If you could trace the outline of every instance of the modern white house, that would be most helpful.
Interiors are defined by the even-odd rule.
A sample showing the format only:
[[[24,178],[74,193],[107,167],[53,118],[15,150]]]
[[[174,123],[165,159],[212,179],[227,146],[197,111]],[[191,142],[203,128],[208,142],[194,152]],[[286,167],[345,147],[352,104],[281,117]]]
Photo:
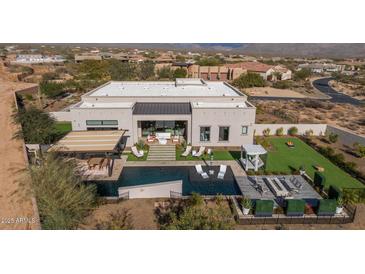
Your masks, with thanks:
[[[111,81],[83,95],[80,102],[70,107],[66,111],[53,113],[58,120],[71,121],[73,131],[98,130],[125,130],[124,141],[126,146],[131,146],[140,140],[158,134],[164,133],[167,138],[174,136],[194,146],[208,146],[238,147],[245,144],[253,144],[253,139],[256,108],[247,101],[247,97],[238,90],[225,82],[219,81],[207,81],[200,79],[193,79],[185,78],[174,81],[125,81],[119,82]]]

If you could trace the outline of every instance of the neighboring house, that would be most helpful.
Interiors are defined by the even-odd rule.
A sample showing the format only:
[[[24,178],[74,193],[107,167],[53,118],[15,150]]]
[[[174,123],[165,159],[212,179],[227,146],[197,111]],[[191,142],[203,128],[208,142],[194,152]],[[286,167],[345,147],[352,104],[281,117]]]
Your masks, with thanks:
[[[62,63],[66,61],[62,56],[58,55],[51,56],[47,56],[39,54],[19,54],[18,56],[17,54],[15,61],[11,61],[11,63],[18,64],[32,64],[51,63]]]
[[[298,70],[300,70],[306,68],[306,69],[310,69],[312,73],[316,73],[333,72],[340,72],[344,70],[345,66],[343,65],[334,64],[322,63],[306,63],[304,64],[299,64],[298,66]]]
[[[258,62],[242,62],[240,63],[234,64],[230,64],[224,65],[227,67],[233,70],[238,68],[240,69],[248,71],[246,72],[251,72],[259,74],[264,80],[272,80],[272,76],[274,72],[274,68],[273,66]]]
[[[256,108],[248,102],[246,96],[226,82],[184,78],[166,82],[148,81],[109,82],[97,88],[82,96],[82,101],[70,107],[67,116],[72,123],[72,131],[93,130],[127,130],[124,141],[127,146],[131,146],[139,140],[157,132],[169,132],[182,138],[194,146],[212,146],[237,147],[243,144],[253,144],[253,139]],[[58,115],[65,115],[65,111]]]
[[[292,71],[282,66],[278,65],[273,68],[276,73],[280,74],[280,78],[274,80],[290,80],[292,77]],[[277,78],[276,77],[274,72],[273,78]]]
[[[76,54],[74,58],[75,59],[75,63],[80,63],[87,60],[99,60],[99,61],[103,59],[101,55],[98,53],[93,53],[95,54],[89,53],[85,53],[83,54]]]
[[[219,66],[206,66],[192,65],[188,67],[188,73],[189,77],[194,78],[200,78],[204,80],[234,80],[243,74],[250,72],[256,73],[260,75],[264,80],[274,81],[279,80],[286,80],[291,79],[292,72],[286,68],[282,66],[276,66],[276,67],[268,65],[258,62],[241,62],[239,63],[230,64],[226,64]],[[277,78],[274,72],[280,72],[281,75],[281,79],[275,79]]]

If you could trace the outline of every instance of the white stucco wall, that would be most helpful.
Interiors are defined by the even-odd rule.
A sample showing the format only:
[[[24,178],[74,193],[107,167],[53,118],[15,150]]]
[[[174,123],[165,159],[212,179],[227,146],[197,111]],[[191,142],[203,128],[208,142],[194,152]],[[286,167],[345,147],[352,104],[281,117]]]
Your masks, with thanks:
[[[136,186],[124,187],[120,187],[118,190],[119,195],[129,192],[129,197],[130,199],[141,198],[169,198],[170,196],[170,191],[176,192],[178,193],[182,193],[182,179],[177,181],[163,182],[159,183],[142,185]]]
[[[289,128],[293,127],[297,127],[298,129],[298,134],[300,135],[304,135],[307,130],[313,130],[313,135],[318,136],[324,135],[326,131],[327,125],[328,124],[254,124],[253,128],[254,128],[256,137],[257,136],[262,136],[263,134],[263,130],[267,129],[268,127],[270,130],[270,135],[276,135],[276,130],[282,127],[284,131],[284,135],[287,135],[287,132]]]
[[[239,146],[243,144],[253,144],[253,126],[255,122],[255,116],[256,108],[252,107],[250,108],[240,109],[215,109],[193,108],[192,113],[192,146]],[[204,142],[200,141],[200,127],[205,126],[210,127],[210,142]],[[219,126],[229,126],[229,141],[219,141]],[[244,135],[241,134],[241,126],[248,126],[248,134]]]
[[[61,111],[57,112],[51,112],[49,113],[51,117],[52,117],[58,121],[69,121],[71,122],[73,120],[72,115],[72,113],[68,111]]]
[[[72,117],[72,127],[73,131],[87,130],[86,120],[118,120],[118,129],[128,130],[124,136],[127,138],[127,146],[133,145],[133,140],[130,136],[133,134],[132,109],[128,108],[110,109],[104,109],[100,108],[96,109],[86,109],[79,108],[75,109],[70,110]]]

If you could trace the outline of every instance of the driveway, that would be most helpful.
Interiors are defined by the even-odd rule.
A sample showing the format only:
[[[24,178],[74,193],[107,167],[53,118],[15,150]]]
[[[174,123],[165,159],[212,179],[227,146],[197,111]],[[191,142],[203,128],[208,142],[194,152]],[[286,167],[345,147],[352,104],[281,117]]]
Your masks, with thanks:
[[[331,97],[330,101],[334,103],[346,103],[351,104],[357,106],[363,105],[363,102],[359,100],[353,98],[345,94],[339,92],[334,89],[328,84],[328,82],[334,79],[330,77],[328,78],[323,78],[313,81],[313,86],[320,91],[325,94]]]

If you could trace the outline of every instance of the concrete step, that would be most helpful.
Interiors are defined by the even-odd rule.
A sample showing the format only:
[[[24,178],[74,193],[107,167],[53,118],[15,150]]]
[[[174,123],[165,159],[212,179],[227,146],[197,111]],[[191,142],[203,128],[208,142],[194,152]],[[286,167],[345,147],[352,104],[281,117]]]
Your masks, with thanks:
[[[175,145],[150,145],[149,153],[147,159],[148,161],[152,161],[154,160],[159,161],[163,160],[172,161],[176,160],[176,149]]]

